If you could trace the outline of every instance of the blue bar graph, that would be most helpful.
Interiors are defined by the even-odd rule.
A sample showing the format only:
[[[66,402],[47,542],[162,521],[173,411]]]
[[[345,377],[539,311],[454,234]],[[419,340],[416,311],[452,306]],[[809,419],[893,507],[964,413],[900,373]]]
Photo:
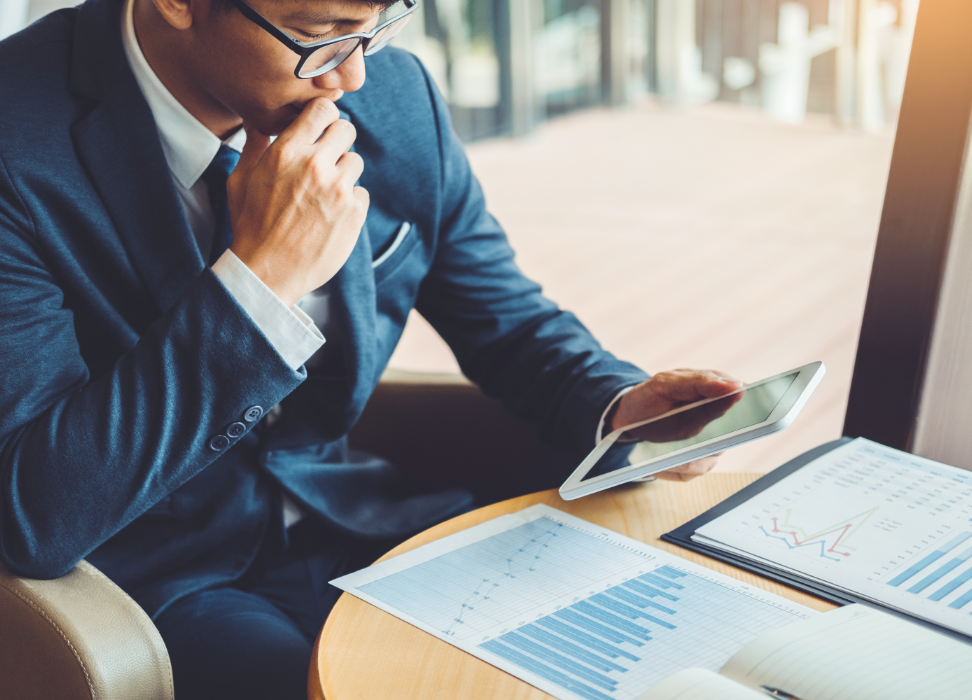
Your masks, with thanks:
[[[620,648],[612,646],[571,626],[550,617],[546,617],[538,621],[536,625],[548,628],[568,638],[578,642],[612,659],[623,657],[636,662],[641,658]],[[643,645],[638,641],[639,646]]]
[[[676,612],[670,608],[642,597],[634,594],[619,586],[607,591],[608,594],[624,601],[642,608],[650,607],[672,615]]]
[[[660,597],[672,601],[678,601],[679,597],[653,588],[645,584],[640,580],[633,580],[627,582],[623,585],[643,595],[651,597]]]
[[[656,572],[668,578],[675,579],[682,578],[688,576],[685,573],[666,565],[659,568]]]
[[[542,662],[525,654],[519,653],[496,640],[492,640],[479,646],[491,652],[504,659],[538,675],[569,691],[573,692],[588,700],[613,700],[611,696],[605,694],[575,680],[568,675],[554,670]]]
[[[907,592],[914,593],[919,593],[929,586],[937,582],[949,573],[971,558],[972,558],[972,548],[968,548],[958,555],[920,580],[909,588]],[[938,594],[937,592],[929,599],[936,600],[933,596]]]
[[[972,588],[964,594],[951,603],[947,606],[954,609],[960,609],[972,601]]]
[[[574,624],[580,628],[593,633],[615,643],[627,642],[639,646],[643,646],[642,642],[627,635],[619,632],[609,627],[600,624],[571,610],[565,610],[554,613],[554,615]]]
[[[643,661],[650,661],[653,655],[650,648],[653,638],[660,634],[675,634],[680,625],[679,619],[701,604],[712,605],[714,609],[722,609],[730,600],[712,600],[713,588],[722,588],[710,582],[666,566],[609,588],[479,645],[481,649],[491,652],[524,670],[529,671],[586,700],[615,700],[617,691],[626,674]],[[645,596],[660,592],[649,584],[667,585],[681,594],[664,605]],[[740,600],[735,600],[736,605],[746,605]]]
[[[651,574],[647,574],[639,578],[640,580],[663,589],[672,589],[679,590],[684,588],[684,586]]]
[[[946,543],[923,558],[890,581],[888,585],[895,587],[900,585],[932,564],[956,547],[967,540],[972,534],[968,532],[963,532],[958,534]]]
[[[939,601],[972,579],[972,568],[969,568],[951,581],[930,595],[929,599],[933,601]],[[972,553],[972,547],[968,552]]]
[[[626,668],[602,658],[588,650],[566,641],[534,625],[529,625],[518,630],[521,633],[529,636],[576,659],[587,662],[596,668],[603,671],[612,671],[627,672]]]
[[[972,589],[971,589],[965,593],[951,603],[947,606],[954,609],[960,609],[972,601]]]

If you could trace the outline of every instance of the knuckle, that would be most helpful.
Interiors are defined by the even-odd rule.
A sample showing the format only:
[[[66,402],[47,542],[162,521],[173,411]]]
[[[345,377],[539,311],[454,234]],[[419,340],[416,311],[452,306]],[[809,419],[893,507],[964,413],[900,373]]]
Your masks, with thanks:
[[[329,118],[336,121],[339,117],[339,112],[334,103],[324,99],[316,99],[311,103],[313,112],[317,116],[324,118]]]
[[[343,119],[339,119],[333,123],[330,128],[335,130],[336,135],[353,140],[356,136],[356,129],[350,121]]]
[[[354,126],[345,120],[339,120],[328,126],[320,142],[321,144],[328,143],[332,150],[337,149],[341,151],[346,151],[354,141],[356,133]]]
[[[309,171],[316,181],[321,182],[330,182],[333,177],[334,164],[328,161],[327,157],[319,151],[312,155],[309,161]]]

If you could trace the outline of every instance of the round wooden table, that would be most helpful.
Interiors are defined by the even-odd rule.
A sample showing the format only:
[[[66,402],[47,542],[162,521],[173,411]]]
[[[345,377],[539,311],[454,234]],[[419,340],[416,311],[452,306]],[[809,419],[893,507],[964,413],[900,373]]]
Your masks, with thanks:
[[[347,593],[341,596],[318,637],[309,676],[309,699],[314,700],[439,700],[500,698],[514,700],[549,700],[551,696]],[[829,610],[835,606],[763,578],[658,540],[660,535],[692,519],[756,479],[759,474],[715,473],[686,483],[658,481],[615,488],[574,501],[565,501],[553,490],[512,499],[462,515],[415,536],[383,557],[388,558],[503,514],[515,512],[541,502],[817,610]]]

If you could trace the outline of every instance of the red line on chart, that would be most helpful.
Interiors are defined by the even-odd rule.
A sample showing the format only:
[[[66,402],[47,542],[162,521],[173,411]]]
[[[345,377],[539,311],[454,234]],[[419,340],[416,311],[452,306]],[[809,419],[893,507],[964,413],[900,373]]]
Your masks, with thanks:
[[[849,523],[831,530],[820,533],[812,537],[802,541],[799,538],[796,531],[789,531],[778,529],[778,517],[773,517],[773,532],[787,534],[793,536],[794,546],[802,546],[810,543],[815,540],[821,539],[825,539],[827,535],[836,532],[840,532],[840,534],[831,546],[824,551],[850,557],[850,552],[837,552],[834,548],[839,545],[841,541],[854,525]]]

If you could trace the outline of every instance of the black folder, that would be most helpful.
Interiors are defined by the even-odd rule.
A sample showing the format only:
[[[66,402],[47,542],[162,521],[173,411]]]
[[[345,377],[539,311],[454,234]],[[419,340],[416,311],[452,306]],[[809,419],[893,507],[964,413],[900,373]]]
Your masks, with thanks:
[[[663,540],[752,572],[839,605],[864,602],[854,596],[793,574],[692,540],[692,535],[700,528],[738,506],[824,454],[850,441],[847,436],[837,440],[829,442],[808,451],[770,472],[724,501],[687,523],[661,536]]]
[[[754,560],[693,541],[692,536],[697,530],[763,491],[828,452],[850,441],[850,437],[843,437],[837,440],[826,443],[808,451],[770,472],[735,494],[689,522],[661,536],[662,540],[751,572],[798,590],[839,605],[858,603],[873,607],[968,643],[972,643],[972,638],[955,631],[880,605],[852,594]]]

